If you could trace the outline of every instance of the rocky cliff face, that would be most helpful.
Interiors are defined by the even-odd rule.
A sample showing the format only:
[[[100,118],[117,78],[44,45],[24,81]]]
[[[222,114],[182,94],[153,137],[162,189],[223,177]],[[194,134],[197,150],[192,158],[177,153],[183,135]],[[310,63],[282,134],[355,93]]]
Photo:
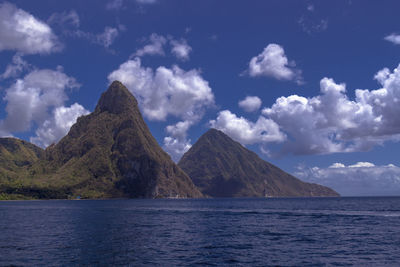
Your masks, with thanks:
[[[202,195],[194,185],[191,180],[171,159],[168,154],[163,151],[151,134],[139,110],[137,101],[124,85],[116,81],[110,85],[107,91],[103,93],[94,112],[78,119],[77,123],[72,126],[68,134],[55,145],[48,147],[39,160],[34,162],[28,168],[34,175],[23,184],[31,184],[24,187],[24,192],[34,197],[55,198],[63,198],[79,196],[85,198],[97,198],[130,197],[134,198],[201,197]],[[35,190],[31,192],[32,184]]]
[[[193,145],[189,151],[185,153],[178,165],[190,176],[195,184],[203,194],[213,197],[259,197],[270,196],[279,197],[288,196],[295,197],[318,196],[339,196],[337,192],[327,187],[315,184],[305,183],[260,158],[253,152],[245,148],[239,143],[234,141],[221,131],[214,129],[210,129]]]

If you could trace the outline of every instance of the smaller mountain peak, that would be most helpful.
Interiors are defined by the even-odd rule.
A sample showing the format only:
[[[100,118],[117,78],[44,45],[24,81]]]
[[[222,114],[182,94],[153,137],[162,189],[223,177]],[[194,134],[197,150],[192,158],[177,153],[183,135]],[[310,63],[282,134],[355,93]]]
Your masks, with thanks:
[[[107,111],[113,113],[119,114],[128,109],[133,108],[138,108],[138,104],[136,99],[122,83],[118,81],[113,81],[106,91],[102,95],[96,107],[96,112],[100,112]]]
[[[222,152],[227,153],[233,148],[240,150],[245,148],[241,144],[235,141],[226,134],[220,130],[214,128],[210,128],[207,132],[200,136],[196,143],[192,146],[190,150],[185,153],[182,158],[181,161],[192,153],[188,152],[199,151],[205,150],[208,151],[214,151],[214,152],[218,151]]]
[[[214,128],[211,128],[200,138],[204,138],[211,141],[215,141],[218,142],[224,140],[224,142],[233,142],[233,140],[226,134],[222,131]]]
[[[205,136],[224,136],[227,135],[220,130],[214,128],[210,128],[204,135]]]
[[[249,150],[237,142],[221,131],[216,129],[209,129],[183,156],[178,164],[189,176],[202,193],[214,197],[242,197],[289,196],[293,197],[306,196],[339,196],[336,192],[329,188],[322,186],[313,184],[305,183],[275,166],[263,160],[254,152]]]
[[[215,129],[217,128],[211,128],[205,133],[208,134],[216,134],[222,131]]]

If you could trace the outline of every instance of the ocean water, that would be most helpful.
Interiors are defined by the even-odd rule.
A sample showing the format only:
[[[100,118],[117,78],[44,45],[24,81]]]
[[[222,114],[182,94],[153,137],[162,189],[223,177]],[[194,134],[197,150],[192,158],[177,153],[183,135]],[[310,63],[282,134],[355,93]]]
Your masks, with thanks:
[[[400,266],[400,197],[375,198],[294,198],[173,200],[120,200],[46,201],[0,201],[0,266],[153,266],[222,266],[226,265],[239,266]]]

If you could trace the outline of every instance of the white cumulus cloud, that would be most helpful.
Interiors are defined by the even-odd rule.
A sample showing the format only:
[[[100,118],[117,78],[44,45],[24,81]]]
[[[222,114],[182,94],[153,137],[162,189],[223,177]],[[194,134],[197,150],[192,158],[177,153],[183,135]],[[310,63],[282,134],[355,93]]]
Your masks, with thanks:
[[[67,119],[71,120],[72,113],[77,116],[88,113],[80,105],[76,104],[69,108],[65,108],[64,104],[68,97],[65,91],[69,88],[76,88],[80,86],[75,79],[66,75],[61,67],[56,70],[43,69],[41,70],[34,70],[28,74],[22,79],[17,79],[6,91],[4,99],[7,102],[6,107],[7,117],[0,122],[0,132],[5,136],[15,133],[29,131],[36,124],[38,137],[32,137],[31,140],[40,145],[46,145],[57,141],[66,133],[70,126],[70,124]],[[64,119],[64,124],[61,120]]]
[[[305,181],[324,185],[330,187],[345,196],[355,196],[400,195],[400,167],[391,164],[379,166],[369,162],[359,162],[352,165],[347,166],[341,163],[336,163],[327,168],[311,167],[313,168],[299,167],[294,175]]]
[[[247,112],[253,112],[257,110],[261,107],[262,102],[260,98],[256,96],[247,96],[246,98],[240,101],[239,101],[238,105]]]
[[[234,114],[228,110],[222,110],[218,115],[216,119],[210,121],[210,126],[214,128],[218,129],[222,131],[228,135],[233,139],[239,142],[244,145],[249,144],[265,144],[273,142],[281,142],[285,140],[285,135],[279,130],[279,126],[273,121],[262,116],[260,116],[256,122],[252,122],[247,119],[243,117],[239,117]]]
[[[135,58],[124,63],[116,70],[109,74],[108,81],[118,80],[125,84],[130,91],[137,97],[145,117],[151,120],[165,120],[168,115],[170,115],[187,120],[201,115],[204,108],[214,104],[214,95],[207,81],[203,79],[199,71],[194,69],[186,72],[177,66],[171,68],[159,67],[154,71],[150,68],[142,67],[140,58]]]
[[[391,34],[387,36],[384,38],[385,40],[393,43],[397,45],[400,45],[400,35],[398,34],[393,34],[395,33]]]
[[[368,162],[358,162],[355,164],[347,166],[350,168],[364,168],[375,167],[375,164]]]
[[[48,25],[27,12],[18,8],[13,4],[6,2],[0,4],[0,51],[5,50],[11,50],[20,52],[26,54],[45,54],[61,50],[62,47],[57,38],[52,31],[52,30]]]
[[[266,76],[274,78],[280,80],[292,80],[298,83],[302,83],[301,71],[295,68],[295,61],[289,61],[282,46],[275,44],[270,44],[264,48],[263,52],[256,56],[251,59],[249,65],[248,71],[250,76]]]
[[[174,161],[177,162],[184,153],[190,149],[191,145],[191,140],[187,138],[187,133],[188,129],[192,126],[193,122],[191,121],[181,121],[175,124],[167,126],[166,130],[168,134],[164,139],[164,150],[169,153]]]
[[[343,168],[346,166],[344,164],[340,163],[335,163],[330,166],[328,167],[331,168]]]
[[[53,110],[53,116],[45,120],[39,127],[36,131],[36,136],[30,138],[30,141],[35,144],[40,146],[45,147],[57,142],[68,133],[72,125],[76,123],[77,119],[78,118],[83,115],[88,115],[89,111],[79,104],[75,103],[69,107],[62,106],[58,107]]]
[[[256,123],[250,122],[247,118],[239,117],[229,111],[222,111],[216,120],[212,121],[211,125],[225,132],[236,140],[243,144],[258,143],[262,144],[261,149],[266,149],[265,143],[279,141],[283,144],[275,151],[275,155],[286,154],[302,155],[307,154],[326,154],[342,152],[348,152],[367,151],[377,145],[381,145],[388,141],[396,142],[400,141],[400,88],[400,72],[398,67],[392,71],[387,68],[378,71],[374,77],[382,87],[374,90],[360,89],[355,90],[355,99],[350,99],[347,94],[345,83],[336,83],[332,78],[323,78],[320,82],[320,94],[313,97],[305,97],[297,95],[283,96],[278,98],[273,105],[262,110],[262,115]],[[256,127],[260,121],[268,121],[268,125],[273,125],[269,131],[264,132],[265,136],[275,137],[265,142],[258,138],[254,138],[254,132],[245,129],[260,129],[265,127]],[[244,108],[245,100],[240,106]],[[249,104],[249,108],[254,106]]]
[[[263,109],[263,114],[278,124],[281,130],[290,137],[284,145],[284,152],[299,154],[321,154],[339,152],[367,151],[377,144],[382,144],[386,141],[392,140],[397,141],[400,136],[400,117],[396,114],[400,114],[400,73],[397,68],[392,73],[386,68],[375,74],[375,78],[383,87],[376,90],[366,90],[356,89],[355,94],[355,100],[350,100],[346,94],[346,84],[336,84],[333,79],[323,78],[320,83],[321,95],[309,98],[296,95],[278,98],[272,107]]]

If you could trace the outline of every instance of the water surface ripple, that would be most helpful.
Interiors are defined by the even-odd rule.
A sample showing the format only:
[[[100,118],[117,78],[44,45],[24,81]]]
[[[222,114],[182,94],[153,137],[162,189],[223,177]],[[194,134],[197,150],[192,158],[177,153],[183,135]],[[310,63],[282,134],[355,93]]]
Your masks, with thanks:
[[[80,266],[84,265],[97,266],[140,266],[144,265],[159,266],[219,266],[223,265],[246,266],[400,266],[400,198],[388,197],[384,198],[293,198],[271,199],[213,199],[191,200],[115,200],[55,201],[0,201],[0,266]]]

